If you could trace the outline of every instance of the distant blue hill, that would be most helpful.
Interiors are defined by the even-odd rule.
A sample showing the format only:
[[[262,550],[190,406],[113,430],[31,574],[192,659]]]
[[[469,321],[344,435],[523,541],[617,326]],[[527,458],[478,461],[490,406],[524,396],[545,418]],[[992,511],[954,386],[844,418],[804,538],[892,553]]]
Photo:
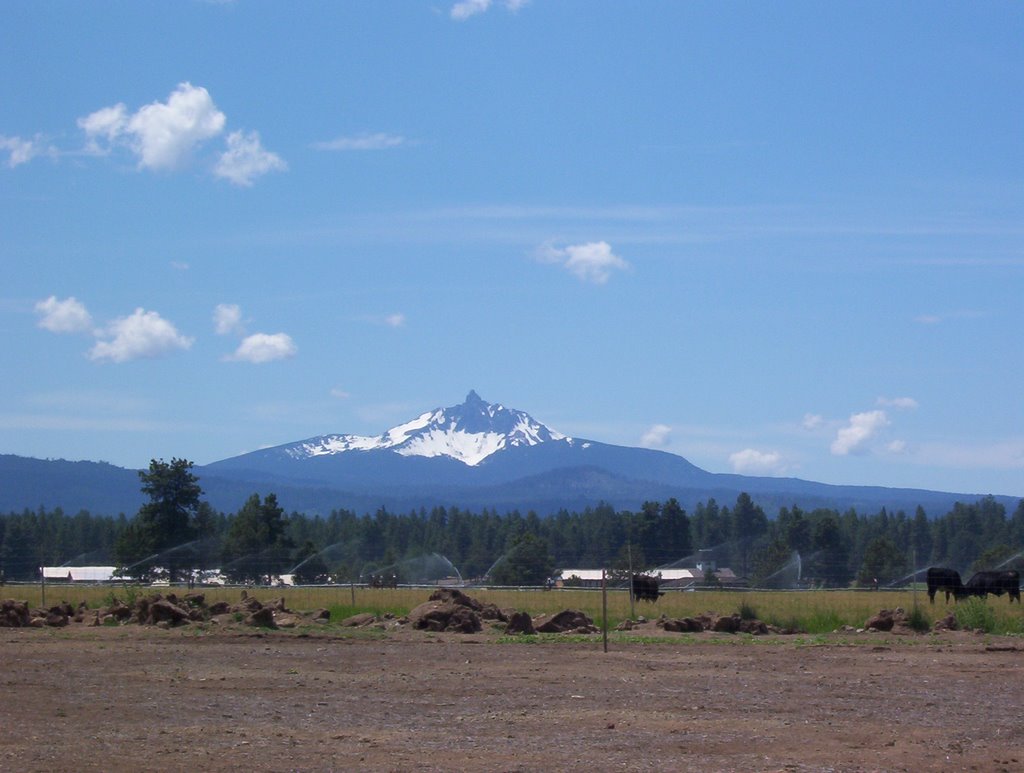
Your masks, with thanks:
[[[394,513],[439,506],[552,514],[561,509],[578,511],[604,502],[618,509],[638,509],[645,500],[662,501],[675,497],[687,510],[712,498],[729,506],[741,492],[748,492],[771,516],[782,506],[876,512],[882,508],[912,514],[920,504],[931,518],[946,514],[956,502],[976,502],[984,493],[955,493],[867,486],[837,486],[790,478],[762,477],[709,473],[679,456],[662,451],[617,446],[560,435],[523,412],[486,402],[472,391],[461,405],[436,409],[376,436],[326,435],[249,453],[195,468],[207,500],[218,510],[235,512],[252,493],[276,493],[285,510],[325,514],[336,508],[369,513],[383,506]],[[134,513],[142,503],[137,472],[94,462],[45,461],[14,456],[0,456],[0,512],[59,506],[70,513],[83,509],[102,514]],[[1018,505],[1019,497],[996,496],[1010,511]]]

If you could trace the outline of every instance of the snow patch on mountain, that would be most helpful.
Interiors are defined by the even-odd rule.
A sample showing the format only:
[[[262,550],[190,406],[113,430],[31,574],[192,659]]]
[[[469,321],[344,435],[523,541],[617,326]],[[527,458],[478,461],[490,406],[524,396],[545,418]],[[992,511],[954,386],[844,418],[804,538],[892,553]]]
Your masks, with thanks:
[[[573,439],[552,430],[523,412],[484,401],[472,390],[462,404],[425,413],[413,420],[395,427],[376,437],[349,435],[328,435],[300,442],[285,448],[284,452],[294,459],[299,459],[358,451],[391,450],[403,456],[448,457],[470,466],[476,466],[493,454],[505,449],[557,441],[573,443]]]

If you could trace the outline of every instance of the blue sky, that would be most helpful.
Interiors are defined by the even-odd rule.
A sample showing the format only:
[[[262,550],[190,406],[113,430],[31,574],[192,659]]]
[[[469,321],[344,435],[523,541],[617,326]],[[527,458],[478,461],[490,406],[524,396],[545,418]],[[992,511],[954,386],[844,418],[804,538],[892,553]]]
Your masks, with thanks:
[[[468,391],[525,411],[563,433],[613,443],[664,448],[712,471],[794,476],[828,482],[1024,495],[1024,326],[1019,309],[1024,271],[1024,6],[1014,3],[705,3],[575,0],[286,4],[238,2],[7,3],[0,31],[0,348],[0,452],[143,466],[153,457],[183,456],[201,463],[328,432],[375,434],[431,408],[459,403]]]

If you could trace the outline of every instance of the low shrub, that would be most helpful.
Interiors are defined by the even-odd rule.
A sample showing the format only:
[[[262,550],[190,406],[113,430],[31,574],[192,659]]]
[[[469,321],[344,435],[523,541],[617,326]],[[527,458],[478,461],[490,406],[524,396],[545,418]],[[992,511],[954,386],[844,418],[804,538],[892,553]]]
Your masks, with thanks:
[[[811,613],[802,618],[802,623],[801,628],[811,634],[822,633],[829,633],[838,629],[847,624],[843,617],[836,611],[832,609],[825,608],[812,611]]]
[[[744,601],[740,604],[738,614],[742,620],[755,620],[760,618],[755,607],[746,601]]]
[[[913,607],[908,615],[907,623],[912,630],[919,633],[925,633],[931,629],[931,624],[925,612],[918,606]]]

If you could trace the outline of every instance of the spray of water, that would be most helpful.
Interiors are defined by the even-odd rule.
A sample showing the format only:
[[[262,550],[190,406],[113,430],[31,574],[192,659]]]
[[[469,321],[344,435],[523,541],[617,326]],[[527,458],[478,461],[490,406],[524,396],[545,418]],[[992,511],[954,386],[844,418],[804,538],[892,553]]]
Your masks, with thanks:
[[[450,560],[438,553],[431,553],[411,558],[385,566],[364,570],[360,575],[361,581],[368,581],[375,577],[391,579],[398,583],[416,585],[432,585],[444,580],[453,581],[461,586],[463,583],[462,575]]]
[[[897,578],[886,584],[886,587],[901,587],[910,583],[925,582],[927,571],[927,567],[922,567],[912,571],[904,576]]]
[[[295,574],[304,566],[311,561],[318,558],[324,562],[328,567],[339,562],[344,558],[347,551],[347,543],[341,542],[337,542],[322,549],[312,554],[301,561],[289,570],[288,574]]]
[[[94,551],[82,553],[60,565],[63,567],[71,567],[90,566],[104,564],[110,560],[109,553],[103,549]]]
[[[1001,569],[1024,556],[1024,550],[1016,553],[997,565],[994,569]]]
[[[777,570],[763,579],[762,584],[766,587],[793,588],[798,587],[802,574],[802,560],[798,551],[793,551],[789,559]]]

